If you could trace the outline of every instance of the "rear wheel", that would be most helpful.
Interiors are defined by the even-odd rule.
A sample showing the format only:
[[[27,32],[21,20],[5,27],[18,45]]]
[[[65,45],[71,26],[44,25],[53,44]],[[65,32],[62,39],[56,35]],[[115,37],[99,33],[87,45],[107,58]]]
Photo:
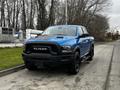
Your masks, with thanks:
[[[74,75],[78,73],[80,69],[80,64],[81,60],[80,62],[80,56],[79,52],[75,52],[74,59],[72,63],[70,64],[70,68],[67,69],[69,69],[69,73],[71,74],[75,74]]]

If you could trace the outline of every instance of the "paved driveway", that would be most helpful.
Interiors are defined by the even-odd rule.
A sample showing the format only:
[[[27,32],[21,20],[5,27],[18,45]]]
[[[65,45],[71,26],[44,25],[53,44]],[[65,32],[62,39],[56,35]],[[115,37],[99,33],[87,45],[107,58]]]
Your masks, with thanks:
[[[95,53],[94,60],[88,64],[86,63],[82,63],[80,71],[77,75],[68,75],[64,69],[50,70],[31,71],[29,71],[25,69],[21,71],[5,76],[0,78],[0,90],[120,90],[120,41],[116,41],[115,43],[103,44],[95,46]]]

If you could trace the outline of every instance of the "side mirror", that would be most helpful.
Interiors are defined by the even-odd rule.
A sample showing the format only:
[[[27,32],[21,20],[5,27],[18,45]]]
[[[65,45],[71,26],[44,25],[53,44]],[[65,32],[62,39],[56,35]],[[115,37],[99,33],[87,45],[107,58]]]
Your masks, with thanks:
[[[81,35],[78,35],[77,37],[78,39],[81,38]]]

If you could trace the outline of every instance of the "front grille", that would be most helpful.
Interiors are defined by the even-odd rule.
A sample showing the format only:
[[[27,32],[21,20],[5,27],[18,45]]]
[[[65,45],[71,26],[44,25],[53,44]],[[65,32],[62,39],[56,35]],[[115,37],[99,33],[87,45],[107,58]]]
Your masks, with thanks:
[[[30,44],[26,44],[26,47],[25,52],[28,53],[40,53],[53,54],[58,54],[60,52],[60,48],[56,45],[55,44],[51,44],[37,43],[32,43]]]

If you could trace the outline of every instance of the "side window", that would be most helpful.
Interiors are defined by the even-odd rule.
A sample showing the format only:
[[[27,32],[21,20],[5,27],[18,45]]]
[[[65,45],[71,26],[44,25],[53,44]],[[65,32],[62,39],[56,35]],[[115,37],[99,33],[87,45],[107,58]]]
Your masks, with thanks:
[[[79,27],[78,30],[78,35],[81,35],[79,36],[83,35],[83,31],[81,27]]]
[[[84,27],[82,27],[84,34],[89,34],[86,28]]]

